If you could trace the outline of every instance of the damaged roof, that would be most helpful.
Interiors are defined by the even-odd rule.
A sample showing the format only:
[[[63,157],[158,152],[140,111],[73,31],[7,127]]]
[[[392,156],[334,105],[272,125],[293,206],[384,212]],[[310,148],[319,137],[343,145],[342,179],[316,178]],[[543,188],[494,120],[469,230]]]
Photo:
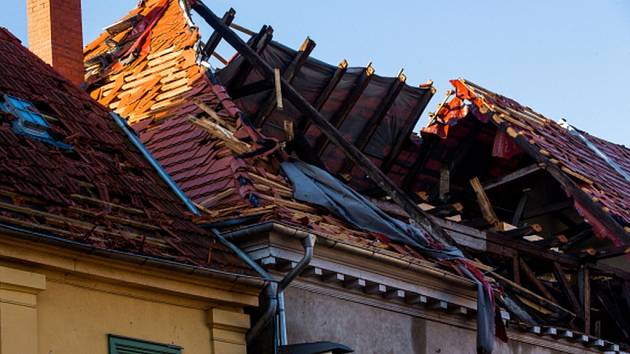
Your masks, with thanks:
[[[345,60],[336,66],[328,64],[309,56],[316,44],[308,37],[297,51],[271,40],[272,36],[268,28],[250,39],[250,44],[255,46],[260,56],[271,66],[279,69],[294,88],[337,128],[347,141],[353,144],[369,157],[376,166],[387,172],[402,150],[402,144],[411,133],[422,113],[435,92],[431,82],[415,87],[406,83],[406,77],[402,70],[397,77],[377,76],[371,63],[364,67],[349,67]],[[355,188],[364,189],[371,186],[360,169],[355,167],[336,146],[330,144],[318,128],[308,123],[308,119],[288,102],[283,110],[275,109],[275,95],[269,86],[247,93],[247,87],[254,87],[264,79],[243,57],[238,56],[217,73],[218,78],[228,89],[236,104],[252,117],[252,121],[268,136],[284,139],[284,121],[293,122],[297,136],[303,135],[329,171],[340,176]]]
[[[455,90],[455,98],[442,108],[441,116],[423,130],[423,134],[436,134],[444,138],[448,136],[450,129],[466,116],[469,109],[482,122],[492,121],[500,131],[494,139],[493,156],[502,156],[507,158],[521,154],[529,155],[533,160],[544,165],[545,169],[557,180],[565,192],[573,198],[575,207],[579,214],[592,225],[596,235],[601,238],[608,238],[617,246],[628,243],[630,228],[630,149],[595,137],[564,122],[556,122],[511,99],[488,90],[471,82],[463,80],[452,80]]]
[[[204,211],[204,215],[197,219],[199,223],[216,223],[245,218],[250,223],[272,220],[312,230],[319,235],[383,252],[394,252],[398,256],[418,260],[421,256],[411,248],[391,243],[381,235],[365,232],[321,210],[293,198],[293,186],[279,174],[278,159],[272,155],[278,153],[281,146],[277,140],[258,132],[231,99],[224,88],[204,65],[200,64],[200,36],[197,28],[190,25],[188,9],[181,7],[182,1],[150,0],[140,3],[139,7],[117,23],[115,30],[107,31],[84,49],[89,94],[128,120],[148,149],[186,194]]]
[[[114,250],[200,266],[245,271],[239,260],[221,246],[217,246],[206,233],[192,222],[191,215],[182,202],[163,180],[115,121],[107,110],[29,51],[6,29],[0,27],[0,103],[0,161],[0,223],[6,228],[37,232],[99,249]],[[40,120],[33,124],[33,116]]]

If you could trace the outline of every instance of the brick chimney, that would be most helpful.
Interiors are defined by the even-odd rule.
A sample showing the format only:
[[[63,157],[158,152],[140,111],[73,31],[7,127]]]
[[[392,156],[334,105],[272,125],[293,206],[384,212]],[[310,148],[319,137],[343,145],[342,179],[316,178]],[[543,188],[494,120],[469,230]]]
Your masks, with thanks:
[[[29,49],[71,81],[78,85],[84,82],[83,49],[81,7],[81,0],[27,0],[28,24],[28,35]]]

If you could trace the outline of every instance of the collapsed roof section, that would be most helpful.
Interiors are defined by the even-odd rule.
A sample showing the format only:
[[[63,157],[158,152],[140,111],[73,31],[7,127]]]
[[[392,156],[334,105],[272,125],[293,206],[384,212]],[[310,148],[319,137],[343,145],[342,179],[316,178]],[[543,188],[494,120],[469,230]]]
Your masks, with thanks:
[[[213,73],[196,61],[203,55],[199,45],[199,31],[189,25],[187,9],[181,6],[182,2],[154,0],[145,2],[87,46],[85,51],[88,88],[91,95],[129,121],[149,150],[182,189],[205,213],[198,221],[217,223],[244,219],[250,223],[272,220],[311,230],[326,237],[382,252],[394,252],[399,257],[422,258],[417,252],[408,247],[389,242],[380,235],[363,231],[317,208],[295,200],[292,185],[279,175],[278,161],[272,155],[279,151],[280,145],[277,141],[260,134],[248,124],[248,120],[235,105],[220,84],[214,82]]]
[[[5,231],[13,231],[22,236],[27,232],[57,242],[69,242],[80,247],[128,253],[199,266],[246,271],[239,260],[224,248],[213,243],[206,233],[191,221],[191,215],[182,202],[143,155],[141,147],[135,146],[108,111],[34,55],[5,29],[0,29],[0,227]]]
[[[630,149],[596,138],[563,122],[555,122],[512,100],[464,80],[453,80],[455,97],[439,109],[438,116],[423,131],[422,151],[415,167],[420,173],[405,186],[412,192],[427,191],[433,183],[433,192],[426,195],[435,199],[441,171],[447,169],[454,186],[454,194],[459,187],[460,194],[467,189],[467,179],[477,177],[485,180],[485,189],[496,202],[495,207],[500,215],[515,210],[525,188],[532,199],[519,218],[510,218],[516,221],[543,222],[549,238],[561,233],[563,226],[577,228],[584,226],[582,220],[586,221],[598,238],[609,241],[594,244],[595,249],[608,244],[619,247],[629,244],[630,218],[628,201],[630,196]],[[475,165],[463,160],[474,157]],[[540,209],[532,210],[537,198]],[[551,212],[555,218],[542,218]],[[548,244],[567,243],[565,239]],[[579,251],[595,252],[585,247]],[[531,179],[523,184],[524,177]],[[558,218],[563,225],[557,225]]]
[[[272,40],[272,34],[268,28],[251,38],[249,42],[269,65],[280,70],[285,79],[309,102],[336,127],[347,141],[353,144],[371,159],[375,165],[387,172],[402,150],[402,144],[411,133],[419,118],[435,91],[430,82],[419,87],[412,87],[406,83],[406,77],[401,70],[397,77],[384,77],[376,75],[371,63],[366,67],[349,67],[345,60],[336,66],[325,63],[309,56],[316,44],[308,37],[297,51]],[[305,137],[311,149],[311,154],[318,155],[327,170],[340,176],[355,188],[364,189],[371,186],[359,168],[355,168],[340,149],[329,143],[326,137],[297,109],[289,103],[281,110],[276,108],[276,97],[272,88],[261,74],[254,70],[247,60],[239,55],[218,73],[218,78],[226,87],[238,106],[251,116],[254,123],[267,135],[284,140],[285,122],[291,122],[295,127],[295,137]]]

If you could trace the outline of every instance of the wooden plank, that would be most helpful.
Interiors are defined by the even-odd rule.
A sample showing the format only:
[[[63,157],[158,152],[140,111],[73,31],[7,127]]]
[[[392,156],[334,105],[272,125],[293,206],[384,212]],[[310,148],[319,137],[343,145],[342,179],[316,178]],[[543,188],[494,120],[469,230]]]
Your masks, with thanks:
[[[281,77],[280,69],[276,68],[275,67],[274,72],[275,94],[276,108],[280,110],[283,110],[284,108],[281,85],[280,79]]]
[[[213,33],[203,47],[203,51],[202,52],[204,59],[207,59],[215,50],[221,40],[221,36],[217,32],[213,32]],[[229,26],[233,21],[235,17],[236,11],[231,7],[223,16],[222,20],[225,24]]]
[[[519,259],[520,268],[528,279],[529,279],[545,298],[552,302],[557,304],[558,302],[552,294],[548,290],[542,282],[538,279],[533,271],[527,264],[523,258]]]
[[[578,300],[573,291],[571,285],[568,281],[565,274],[560,265],[556,261],[553,264],[553,269],[554,275],[558,283],[563,294],[568,301],[574,311],[579,314],[581,313],[580,305]]]
[[[393,201],[403,208],[420,227],[437,241],[445,245],[455,245],[454,241],[443,229],[436,224],[399,188],[364,155],[355,147],[344,139],[340,132],[292,87],[287,81],[281,78],[284,95],[292,104],[315,124],[330,141],[341,149],[375,184],[389,195]],[[263,74],[270,81],[273,77],[273,69],[262,59],[258,53],[251,48],[237,35],[233,32],[208,8],[203,3],[198,1],[192,6],[206,22],[222,35],[225,40],[234,47],[237,51]]]
[[[537,164],[533,164],[528,166],[491,181],[484,182],[483,187],[486,191],[495,188],[524,177],[539,171],[543,168]]]
[[[513,257],[512,258],[512,265],[513,279],[515,283],[520,285],[521,283],[520,270],[520,264],[519,257],[518,253]]]
[[[307,37],[301,46],[300,49],[288,65],[287,69],[284,71],[283,76],[287,81],[292,82],[295,77],[306,62],[317,44]],[[273,95],[268,95],[263,101],[263,102],[253,118],[253,120],[258,127],[262,127],[271,114],[273,113],[274,109],[278,107]],[[276,91],[278,91],[280,84],[279,80],[274,80],[277,84]],[[275,98],[277,99],[277,94]]]
[[[523,219],[529,219],[545,215],[551,213],[561,211],[573,207],[573,204],[571,200],[565,200],[567,201],[562,201],[545,205],[539,208],[530,210],[523,216]]]
[[[374,70],[370,63],[362,72],[356,80],[348,96],[344,101],[341,106],[331,118],[330,122],[335,128],[339,129],[343,124],[345,120],[351,112],[367,87],[373,76]],[[325,150],[328,145],[328,139],[324,133],[317,138],[317,140],[314,145],[316,151],[321,155]]]
[[[544,229],[538,224],[531,224],[533,225],[528,225],[510,230],[499,232],[507,239],[520,239],[525,236],[539,233]]]
[[[487,196],[481,183],[477,177],[475,177],[470,180],[470,183],[475,193],[477,198],[478,204],[482,212],[484,218],[488,223],[492,225],[498,230],[502,230],[502,224],[498,218]]]

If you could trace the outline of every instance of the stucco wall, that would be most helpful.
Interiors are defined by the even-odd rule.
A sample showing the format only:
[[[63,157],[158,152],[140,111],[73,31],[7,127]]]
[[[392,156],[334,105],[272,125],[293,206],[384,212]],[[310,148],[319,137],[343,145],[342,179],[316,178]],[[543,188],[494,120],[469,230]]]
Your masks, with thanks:
[[[210,331],[206,321],[205,309],[167,303],[168,299],[161,301],[138,297],[127,296],[48,281],[46,290],[38,294],[39,353],[44,354],[98,353],[107,354],[107,333],[157,342],[175,344],[183,347],[185,353],[211,354]]]
[[[456,354],[460,353],[475,354],[475,331],[464,327],[472,325],[472,323],[456,326],[425,319],[421,317],[342,299],[338,297],[292,287],[285,294],[289,343],[300,343],[320,341],[331,341],[347,345],[354,349],[357,354]],[[512,340],[507,344],[498,342],[494,353],[519,354],[586,353],[583,348],[561,344],[566,348],[551,350],[553,343],[535,336],[531,341],[540,343],[535,345]],[[448,321],[448,315],[443,315],[442,320]]]

